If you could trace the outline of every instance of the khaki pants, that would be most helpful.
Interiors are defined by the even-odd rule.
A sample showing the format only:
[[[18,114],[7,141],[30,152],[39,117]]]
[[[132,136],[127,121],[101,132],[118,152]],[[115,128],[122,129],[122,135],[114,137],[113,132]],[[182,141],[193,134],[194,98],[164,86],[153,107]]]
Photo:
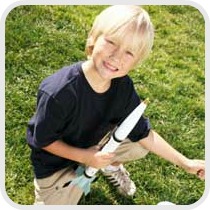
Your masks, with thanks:
[[[76,177],[74,170],[70,168],[66,168],[61,170],[46,178],[40,179],[34,179],[35,193],[35,204],[50,205],[76,205],[84,192],[78,187],[71,187],[67,184]],[[132,142],[127,138],[115,151],[116,155],[112,162],[126,162],[139,159],[145,157],[148,151],[142,147],[138,142]],[[108,136],[105,136],[99,144],[104,144]]]

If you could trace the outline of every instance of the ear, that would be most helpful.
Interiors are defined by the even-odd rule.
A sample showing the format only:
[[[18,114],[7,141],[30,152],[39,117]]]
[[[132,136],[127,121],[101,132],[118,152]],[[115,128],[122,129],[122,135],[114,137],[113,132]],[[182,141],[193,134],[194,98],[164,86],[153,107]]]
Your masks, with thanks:
[[[86,49],[86,53],[88,57],[91,57],[93,52],[94,46],[93,45],[91,46],[87,46]]]
[[[87,39],[86,48],[87,49],[85,49],[87,57],[91,57],[94,47],[94,40],[92,36],[91,36]]]

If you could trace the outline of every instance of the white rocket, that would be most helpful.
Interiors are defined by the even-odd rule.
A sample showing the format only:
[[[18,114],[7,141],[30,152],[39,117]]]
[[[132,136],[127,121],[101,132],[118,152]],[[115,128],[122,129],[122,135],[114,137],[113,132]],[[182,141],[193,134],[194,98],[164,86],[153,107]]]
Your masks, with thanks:
[[[150,100],[146,99],[137,106],[125,119],[113,133],[109,140],[102,149],[101,151],[108,152],[114,152],[119,145],[126,139],[137,123],[143,114],[146,108],[149,101]],[[81,166],[80,165],[76,171],[77,177],[69,184],[80,188],[84,191],[85,195],[89,193],[90,189],[90,183],[94,180],[95,176],[94,175],[100,170],[92,167],[86,167],[85,169]]]
[[[146,108],[149,101],[150,100],[146,99],[137,106],[125,119],[119,126],[112,135],[110,139],[104,147],[103,147],[101,151],[108,152],[114,152],[117,147],[122,143],[122,141],[126,139],[137,123],[144,112],[144,111]],[[88,177],[93,177],[97,172],[99,170],[92,167],[87,167],[85,171],[85,175]]]

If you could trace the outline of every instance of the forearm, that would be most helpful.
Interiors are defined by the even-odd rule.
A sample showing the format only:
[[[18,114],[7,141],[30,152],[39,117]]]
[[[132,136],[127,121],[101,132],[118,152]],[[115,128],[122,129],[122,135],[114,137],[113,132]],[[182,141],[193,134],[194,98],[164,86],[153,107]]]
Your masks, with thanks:
[[[139,143],[151,152],[168,161],[176,165],[185,169],[188,167],[188,163],[189,159],[175,149],[169,144],[158,134],[154,131],[151,131],[148,137],[140,141],[139,142]]]
[[[58,156],[64,158],[75,161],[81,163],[85,163],[86,154],[86,150],[81,148],[74,147],[67,144],[61,140],[58,140],[54,142],[47,146],[42,148],[44,150],[48,152]]]
[[[111,163],[114,156],[114,154],[112,153],[105,153],[101,152],[97,146],[90,147],[86,149],[79,148],[71,146],[67,144],[61,140],[58,140],[47,146],[42,148],[43,149],[55,155],[71,160],[81,163],[85,165],[90,166],[96,168],[103,168]]]

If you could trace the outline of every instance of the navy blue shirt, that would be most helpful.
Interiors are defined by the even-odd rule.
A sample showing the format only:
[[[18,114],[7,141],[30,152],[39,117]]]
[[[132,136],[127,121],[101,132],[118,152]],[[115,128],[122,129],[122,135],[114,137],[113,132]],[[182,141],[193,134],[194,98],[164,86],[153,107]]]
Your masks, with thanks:
[[[117,125],[121,123],[126,116],[141,102],[134,88],[132,81],[129,76],[113,79],[110,87],[105,93],[96,93],[91,87],[86,79],[81,66],[83,62],[81,62],[65,67],[43,80],[39,87],[37,98],[37,105],[36,112],[28,124],[27,137],[27,141],[31,149],[31,158],[36,178],[42,178],[46,177],[70,164],[75,164],[75,162],[70,160],[65,159],[49,153],[43,150],[42,147],[46,146],[57,140],[62,140],[68,144],[76,147],[87,148],[97,144],[105,134]],[[147,136],[150,129],[150,124],[148,118],[142,117],[128,137],[133,141],[137,141]]]

